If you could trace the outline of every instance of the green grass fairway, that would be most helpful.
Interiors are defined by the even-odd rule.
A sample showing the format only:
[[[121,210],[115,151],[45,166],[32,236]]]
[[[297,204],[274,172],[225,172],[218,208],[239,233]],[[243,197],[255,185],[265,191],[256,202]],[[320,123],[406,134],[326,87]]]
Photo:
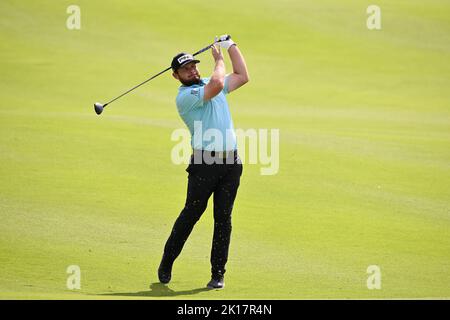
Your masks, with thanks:
[[[373,2],[355,1],[239,0],[219,1],[135,1],[34,1],[2,0],[0,4],[0,299],[387,299],[450,298],[450,3],[446,1],[376,1],[382,12],[382,30],[368,30],[366,9]],[[167,288],[157,285],[157,269],[165,242],[185,200],[187,178],[186,165],[176,165],[171,162],[172,131],[185,127],[176,110],[175,98],[179,85],[168,72],[111,105],[100,117],[94,113],[93,102],[105,102],[170,65],[171,58],[180,51],[194,52],[211,43],[215,35],[231,34],[246,58],[251,79],[248,84],[228,97],[236,129],[280,129],[280,167],[277,175],[260,175],[263,165],[246,163],[233,213],[233,230],[224,291],[203,290],[210,277],[209,257],[213,231],[212,202],[196,226],[174,268],[173,279]],[[68,5],[77,4],[81,9],[81,30],[69,30],[66,25]],[[68,290],[66,268],[77,264],[81,270],[81,290]],[[367,289],[367,268],[373,264],[381,268],[381,289]],[[210,51],[199,55],[201,76],[210,76],[213,65]],[[226,55],[227,71],[232,68]]]

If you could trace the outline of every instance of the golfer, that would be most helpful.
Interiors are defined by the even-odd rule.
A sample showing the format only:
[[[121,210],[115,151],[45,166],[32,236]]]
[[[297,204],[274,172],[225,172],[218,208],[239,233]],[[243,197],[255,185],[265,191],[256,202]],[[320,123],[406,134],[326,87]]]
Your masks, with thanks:
[[[208,200],[213,193],[214,204],[214,230],[211,253],[211,281],[207,284],[208,288],[223,288],[232,227],[231,216],[234,202],[240,182],[242,171],[242,165],[237,152],[236,137],[232,120],[227,101],[226,95],[242,86],[249,81],[246,64],[239,49],[229,35],[220,36],[220,41],[211,47],[212,53],[215,63],[214,70],[210,78],[201,78],[197,65],[200,61],[195,59],[191,54],[181,53],[175,56],[172,61],[173,77],[181,82],[176,100],[177,109],[182,119],[190,131],[193,151],[188,169],[188,185],[185,206],[176,220],[165,246],[163,256],[158,271],[158,276],[161,283],[170,283],[173,263],[179,255],[195,224],[206,209]],[[232,63],[233,73],[226,75],[224,61],[221,49],[227,50]],[[208,130],[216,133],[212,139],[203,137]]]

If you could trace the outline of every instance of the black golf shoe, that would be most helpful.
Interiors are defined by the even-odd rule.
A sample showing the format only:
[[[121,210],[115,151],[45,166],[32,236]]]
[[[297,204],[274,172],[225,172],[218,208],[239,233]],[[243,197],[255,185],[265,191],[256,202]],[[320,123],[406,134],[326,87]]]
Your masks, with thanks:
[[[224,282],[224,278],[222,277],[213,277],[209,282],[207,285],[208,288],[213,289],[220,289],[224,288],[225,284]]]
[[[172,270],[172,265],[170,265],[166,263],[165,264],[163,259],[158,269],[158,277],[160,282],[164,284],[170,283]]]
[[[171,273],[170,271],[166,271],[161,269],[158,269],[158,277],[160,282],[164,284],[166,284],[170,282],[171,278]]]

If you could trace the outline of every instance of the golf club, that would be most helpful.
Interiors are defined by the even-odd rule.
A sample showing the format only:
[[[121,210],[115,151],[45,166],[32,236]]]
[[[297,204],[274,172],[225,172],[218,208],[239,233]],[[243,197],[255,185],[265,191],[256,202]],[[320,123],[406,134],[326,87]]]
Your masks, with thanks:
[[[171,69],[171,67],[169,67],[164,70],[160,72],[146,80],[137,85],[125,92],[113,99],[104,104],[103,104],[99,102],[94,103],[94,109],[97,115],[100,115],[103,111],[105,107],[118,99],[139,87],[160,75]],[[209,49],[216,43],[229,40],[232,36],[228,36],[226,39],[213,41],[213,43],[194,53],[193,56],[195,56]]]

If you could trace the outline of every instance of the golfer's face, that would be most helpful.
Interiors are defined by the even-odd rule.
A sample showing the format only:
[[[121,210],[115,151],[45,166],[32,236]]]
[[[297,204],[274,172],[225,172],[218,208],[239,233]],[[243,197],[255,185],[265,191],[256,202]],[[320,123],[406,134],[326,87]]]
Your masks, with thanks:
[[[184,83],[197,83],[200,79],[200,75],[195,62],[191,62],[187,64],[178,69],[179,80]]]

